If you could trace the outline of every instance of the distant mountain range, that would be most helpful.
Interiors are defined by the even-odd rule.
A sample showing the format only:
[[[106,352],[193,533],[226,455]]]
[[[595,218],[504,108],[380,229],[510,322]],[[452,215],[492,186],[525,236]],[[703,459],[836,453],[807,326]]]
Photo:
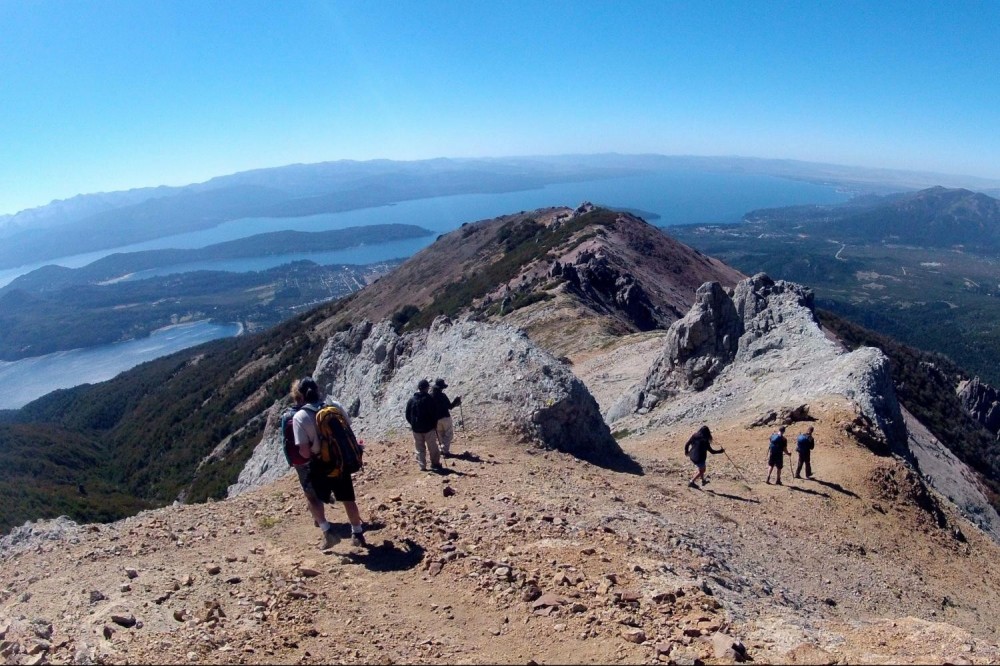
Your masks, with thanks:
[[[752,173],[840,186],[852,191],[884,193],[940,184],[969,187],[987,193],[1000,194],[1000,181],[972,177],[850,167],[785,160],[768,160],[751,158],[600,154],[489,159],[439,159],[407,162],[376,160],[363,162],[343,161],[293,165],[241,172],[182,187],[149,187],[120,192],[84,194],[0,218],[0,268],[9,268],[84,252],[95,251],[206,228],[245,217],[294,217],[380,206],[413,199],[458,194],[505,192],[539,188],[552,183],[592,180],[662,170],[713,171]]]
[[[843,241],[890,243],[936,247],[961,247],[974,250],[992,251],[1000,248],[1000,201],[984,194],[964,189],[949,189],[939,186],[914,192],[877,197],[863,197],[842,205],[802,206],[753,211],[745,215],[744,222],[768,225],[776,229],[795,230],[804,233],[822,233],[830,237],[839,235]]]
[[[539,188],[551,183],[604,178],[636,172],[622,167],[584,167],[528,161],[432,160],[417,162],[337,162],[257,170],[216,178],[201,184],[178,188],[150,188],[120,193],[82,196],[12,215],[0,230],[0,268],[12,267],[214,227],[226,221],[252,217],[295,217],[381,206],[408,200],[445,195],[512,191]]]

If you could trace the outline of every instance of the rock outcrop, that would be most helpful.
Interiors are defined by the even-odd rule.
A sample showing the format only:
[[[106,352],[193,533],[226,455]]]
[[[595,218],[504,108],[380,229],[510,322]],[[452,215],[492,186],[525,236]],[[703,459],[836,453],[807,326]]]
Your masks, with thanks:
[[[632,465],[611,434],[592,395],[564,364],[536,346],[523,332],[512,327],[465,320],[457,322],[440,316],[429,329],[399,335],[388,320],[375,324],[364,321],[333,335],[322,352],[313,375],[327,395],[350,407],[358,435],[370,439],[408,436],[409,427],[404,418],[405,406],[420,379],[447,378],[449,397],[463,397],[462,408],[452,414],[457,426],[484,432],[506,432],[512,442],[529,442],[568,453],[592,462],[630,469]],[[266,482],[288,469],[282,455],[276,413],[270,417],[263,437],[236,485],[230,488],[230,496]]]
[[[447,378],[450,396],[463,395],[463,407],[458,416],[465,415],[466,425],[510,433],[514,440],[533,441],[592,461],[622,454],[601,416],[596,402],[579,380],[562,363],[533,344],[523,332],[509,326],[467,321],[454,322],[440,316],[428,330],[398,335],[387,321],[374,325],[364,321],[332,337],[318,360],[315,377],[328,394],[346,403],[357,401],[357,424],[369,437],[384,437],[391,432],[409,429],[404,419],[405,406],[420,379]]]
[[[739,339],[743,332],[743,323],[732,300],[719,283],[712,282],[703,284],[697,291],[695,302],[688,314],[671,326],[667,334],[664,353],[651,368],[646,379],[644,407],[651,408],[658,400],[688,389],[701,390],[710,384],[727,365],[732,362],[738,350]]]
[[[283,437],[280,431],[280,418],[282,410],[280,404],[275,404],[266,413],[266,420],[263,437],[242,469],[236,483],[228,487],[227,496],[233,497],[249,489],[275,481],[285,474],[290,469],[283,453]]]
[[[705,418],[722,407],[763,412],[799,405],[824,396],[837,395],[850,399],[859,410],[859,420],[872,423],[866,443],[874,449],[905,449],[905,430],[891,379],[888,359],[880,350],[865,347],[849,353],[825,335],[814,316],[812,292],[804,287],[759,274],[738,283],[731,296],[717,284],[707,283],[698,289],[697,302],[689,313],[670,327],[662,355],[653,364],[642,385],[632,388],[607,412],[610,423],[636,412],[646,413],[670,398],[671,406],[656,419]],[[704,396],[682,401],[683,396],[706,391]]]
[[[671,314],[662,311],[654,305],[635,275],[617,269],[604,255],[585,250],[577,256],[575,263],[563,265],[556,261],[550,270],[550,275],[562,277],[567,281],[570,290],[599,311],[619,312],[640,331],[645,331],[668,324],[672,319]]]
[[[61,542],[66,541],[75,543],[82,531],[79,525],[65,516],[49,520],[29,521],[18,527],[13,528],[8,534],[0,538],[0,557],[8,557],[27,550],[37,550],[40,544],[46,542]]]
[[[964,407],[972,417],[1000,439],[1000,391],[993,387],[980,381],[977,376],[971,380],[961,382],[956,390]]]

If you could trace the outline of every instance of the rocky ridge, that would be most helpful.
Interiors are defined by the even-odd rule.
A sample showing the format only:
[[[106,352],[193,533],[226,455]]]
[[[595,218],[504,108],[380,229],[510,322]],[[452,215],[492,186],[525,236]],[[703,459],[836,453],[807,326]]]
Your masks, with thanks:
[[[322,352],[313,375],[329,397],[342,401],[349,410],[357,429],[378,440],[408,434],[409,428],[404,418],[405,406],[420,379],[447,378],[449,396],[462,396],[462,406],[453,416],[456,424],[473,423],[482,432],[505,432],[512,440],[564,451],[595,463],[628,467],[630,463],[613,438],[586,386],[561,362],[534,344],[523,332],[510,326],[439,317],[428,330],[399,334],[387,320],[379,323],[361,322],[332,336]],[[230,497],[250,487],[274,480],[286,467],[277,426],[280,410],[277,406],[271,410],[265,436],[229,493]]]
[[[979,377],[974,377],[973,379],[961,382],[957,388],[957,392],[963,405],[970,415],[1000,439],[1000,391],[991,386],[980,381]]]
[[[656,422],[698,421],[723,407],[730,412],[758,412],[764,414],[776,409],[790,410],[827,395],[841,395],[855,402],[862,422],[874,448],[899,446],[903,436],[902,417],[892,384],[887,357],[875,348],[862,348],[850,353],[823,333],[812,310],[812,293],[803,287],[758,274],[739,283],[731,295],[716,284],[705,284],[699,289],[697,303],[685,317],[673,324],[666,334],[664,350],[651,367],[642,383],[625,392],[620,400],[608,410],[607,418],[612,424],[632,414],[642,417],[660,405],[653,418]]]
[[[805,288],[760,274],[739,283],[731,295],[715,283],[701,286],[692,310],[668,329],[661,354],[653,362],[643,381],[625,392],[607,411],[607,418],[617,429],[642,432],[668,424],[683,424],[693,429],[700,423],[709,423],[721,412],[741,415],[752,428],[812,420],[810,406],[836,397],[850,401],[856,417],[845,427],[856,440],[880,455],[896,453],[919,473],[920,482],[937,490],[942,500],[952,503],[965,518],[1000,542],[1000,518],[975,474],[896,401],[887,358],[879,349],[865,347],[849,352],[824,334],[814,317],[812,293]],[[926,509],[937,516],[937,500],[928,499]]]

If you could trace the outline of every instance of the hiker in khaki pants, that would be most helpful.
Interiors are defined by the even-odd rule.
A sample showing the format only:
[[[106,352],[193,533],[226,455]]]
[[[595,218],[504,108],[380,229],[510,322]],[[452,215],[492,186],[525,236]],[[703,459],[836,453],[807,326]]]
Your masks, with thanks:
[[[411,428],[413,434],[416,459],[422,472],[427,471],[426,456],[429,450],[431,463],[430,469],[436,471],[442,470],[436,429],[437,423],[437,408],[432,397],[428,392],[430,385],[426,379],[421,379],[418,384],[418,390],[407,402],[405,417]]]
[[[437,424],[436,429],[442,455],[447,458],[451,456],[450,446],[454,436],[454,429],[450,409],[461,405],[461,397],[456,397],[454,401],[450,401],[444,390],[448,386],[443,378],[437,378],[430,393],[434,399],[437,410]]]

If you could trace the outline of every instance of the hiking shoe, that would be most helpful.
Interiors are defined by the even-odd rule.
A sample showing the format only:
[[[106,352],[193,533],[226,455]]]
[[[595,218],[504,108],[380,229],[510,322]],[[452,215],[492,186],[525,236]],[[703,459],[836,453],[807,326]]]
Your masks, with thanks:
[[[363,533],[352,533],[351,540],[353,546],[358,547],[366,547],[367,545],[365,538]]]
[[[329,549],[334,547],[341,541],[341,537],[335,533],[334,529],[331,527],[323,532],[324,542],[323,549]]]
[[[698,485],[695,482],[691,481],[690,483],[689,481],[688,487],[696,489],[698,489]]]
[[[443,466],[439,463],[435,464],[431,464],[431,470],[437,472],[443,471]]]
[[[704,478],[701,481],[701,485],[704,486],[705,486],[710,482],[708,479]]]
[[[419,469],[421,472],[425,472],[427,471],[427,467],[425,465],[421,465],[420,464]]]
[[[775,485],[783,485],[781,481],[779,480],[775,482]]]

